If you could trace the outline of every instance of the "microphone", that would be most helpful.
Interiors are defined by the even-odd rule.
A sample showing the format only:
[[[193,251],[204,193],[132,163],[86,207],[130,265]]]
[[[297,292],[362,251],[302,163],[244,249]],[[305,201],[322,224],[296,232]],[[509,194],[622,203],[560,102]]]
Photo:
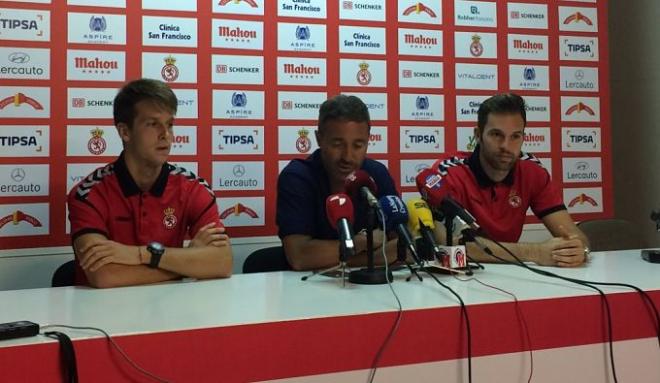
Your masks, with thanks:
[[[473,229],[478,231],[480,227],[473,216],[456,201],[451,197],[447,189],[442,187],[442,177],[438,172],[431,169],[425,169],[416,176],[416,184],[420,193],[430,206],[434,207],[442,211],[445,215],[452,216],[457,216]]]
[[[379,202],[386,220],[386,230],[388,231],[395,228],[400,240],[410,252],[414,260],[421,265],[421,261],[416,250],[414,241],[411,234],[406,225],[408,221],[408,212],[404,203],[398,196],[392,195],[380,197]]]
[[[370,207],[379,210],[380,208],[378,201],[374,195],[377,194],[377,187],[375,182],[371,176],[365,171],[360,169],[353,172],[346,177],[344,185],[346,193],[353,198],[357,198],[360,194],[367,202]]]
[[[413,233],[420,233],[421,237],[425,244],[430,247],[434,254],[438,255],[441,251],[434,237],[433,230],[435,227],[433,216],[428,204],[422,199],[419,198],[409,199],[406,205],[409,213],[409,218],[408,225]]]
[[[651,220],[657,223],[660,223],[660,209],[655,209],[651,211],[651,215],[650,216]]]
[[[332,228],[338,231],[340,243],[340,256],[342,260],[354,256],[355,252],[351,227],[353,223],[353,205],[350,199],[346,194],[339,193],[328,196],[326,200],[326,214]]]

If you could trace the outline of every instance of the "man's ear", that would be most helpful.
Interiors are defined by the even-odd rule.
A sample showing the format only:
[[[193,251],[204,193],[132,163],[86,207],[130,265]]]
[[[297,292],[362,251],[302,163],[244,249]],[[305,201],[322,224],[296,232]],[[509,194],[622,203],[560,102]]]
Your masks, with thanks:
[[[322,135],[319,131],[318,128],[316,131],[315,129],[315,134],[316,142],[319,147],[321,147],[321,143]]]
[[[128,143],[130,140],[130,136],[129,127],[124,123],[120,123],[116,125],[116,126],[118,133],[121,139],[124,144]]]
[[[475,127],[473,132],[474,136],[476,139],[477,143],[481,143],[481,129],[479,127]]]

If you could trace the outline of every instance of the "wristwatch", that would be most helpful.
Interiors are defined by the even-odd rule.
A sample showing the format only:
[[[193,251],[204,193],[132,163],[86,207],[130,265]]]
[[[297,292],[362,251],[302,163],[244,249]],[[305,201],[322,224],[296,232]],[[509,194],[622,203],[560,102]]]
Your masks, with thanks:
[[[161,258],[165,251],[165,249],[163,245],[157,242],[152,242],[148,244],[147,249],[151,254],[151,258],[148,267],[153,268],[158,268]]]

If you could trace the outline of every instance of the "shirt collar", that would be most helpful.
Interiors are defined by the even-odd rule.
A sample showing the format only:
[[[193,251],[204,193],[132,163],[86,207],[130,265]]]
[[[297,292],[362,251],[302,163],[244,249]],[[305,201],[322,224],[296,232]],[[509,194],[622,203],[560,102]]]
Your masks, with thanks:
[[[494,181],[488,176],[483,168],[479,159],[480,146],[478,144],[468,159],[468,165],[477,180],[477,181],[482,188],[493,186],[498,183]],[[517,165],[517,161],[514,167],[514,169],[510,170],[506,177],[500,182],[508,186],[512,186],[514,182],[514,170]]]
[[[124,156],[124,152],[122,152],[114,164],[114,169],[121,189],[124,196],[127,198],[141,193],[141,191],[134,180],[127,168]],[[166,161],[162,167],[159,175],[149,192],[153,196],[158,197],[162,196],[166,187],[170,170],[170,166]]]

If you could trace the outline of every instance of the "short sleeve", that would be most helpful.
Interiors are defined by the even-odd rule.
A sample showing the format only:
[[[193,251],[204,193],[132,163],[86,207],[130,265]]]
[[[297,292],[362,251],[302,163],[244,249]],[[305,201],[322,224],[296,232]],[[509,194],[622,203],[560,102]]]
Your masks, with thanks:
[[[192,239],[202,227],[211,223],[215,223],[219,227],[223,227],[219,214],[215,196],[213,192],[202,178],[195,181],[191,181],[191,186],[187,192],[188,203],[187,206],[187,214],[190,219],[188,233]]]
[[[72,241],[82,234],[93,233],[99,233],[108,237],[109,230],[107,225],[109,212],[105,202],[96,189],[81,189],[78,185],[70,191],[68,197],[69,223],[70,221]]]
[[[558,186],[552,181],[550,176],[546,169],[540,166],[536,165],[532,167],[533,171],[537,173],[534,178],[540,181],[535,183],[539,187],[536,187],[533,194],[530,199],[530,205],[535,215],[540,219],[547,215],[560,210],[566,210],[561,192]]]
[[[309,235],[313,235],[316,225],[315,220],[315,212],[316,210],[314,194],[315,186],[303,176],[294,172],[289,171],[285,168],[278,178],[277,193],[276,222],[278,226],[278,234],[280,238],[295,234]]]

